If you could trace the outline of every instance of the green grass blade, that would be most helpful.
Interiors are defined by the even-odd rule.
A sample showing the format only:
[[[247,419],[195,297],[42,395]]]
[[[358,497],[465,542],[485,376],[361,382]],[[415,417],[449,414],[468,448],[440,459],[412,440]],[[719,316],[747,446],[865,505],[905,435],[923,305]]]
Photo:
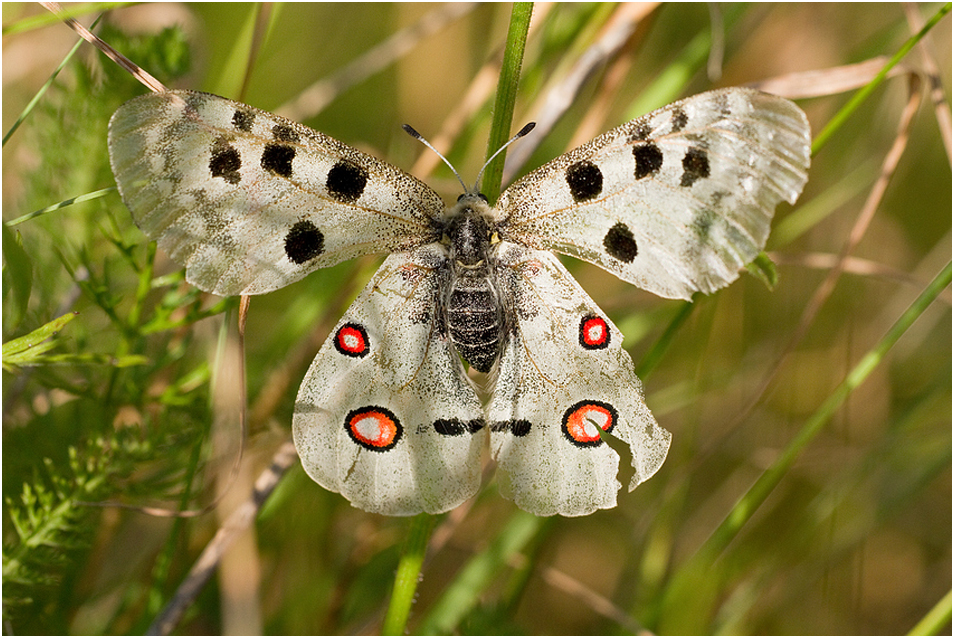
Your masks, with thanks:
[[[518,510],[504,528],[484,551],[472,558],[445,590],[443,595],[433,607],[417,631],[423,635],[450,634],[477,604],[480,597],[500,571],[507,567],[509,557],[523,549],[541,529],[548,520]]]
[[[854,94],[847,104],[833,117],[816,137],[812,144],[811,151],[813,156],[827,143],[829,139],[849,118],[856,110],[887,77],[890,70],[946,15],[951,11],[951,3],[947,3],[928,21],[918,33],[909,38],[889,61],[871,81]]]
[[[53,338],[70,322],[76,318],[78,314],[71,312],[47,323],[26,335],[4,343],[2,349],[4,370],[10,370],[14,367],[24,366],[37,363],[45,352],[57,345]]]
[[[852,393],[884,359],[888,352],[946,287],[952,282],[952,265],[950,261],[899,318],[877,344],[861,358],[859,362],[806,422],[782,453],[741,498],[718,527],[674,578],[665,597],[662,616],[679,625],[681,617],[677,610],[686,611],[687,602],[695,602],[703,609],[690,612],[696,622],[709,617],[708,597],[700,594],[701,578],[733,540],[759,507],[779,484],[799,455],[815,438]],[[700,626],[686,627],[680,626],[657,628],[661,633],[692,632]]]
[[[5,146],[8,141],[26,118],[39,102],[46,92],[54,82],[58,75],[68,64],[84,41],[78,38],[74,45],[43,85],[29,102],[15,122],[3,137],[1,146]],[[56,15],[50,14],[54,21],[59,19]],[[99,20],[99,18],[91,26],[92,29]]]
[[[37,218],[44,215],[67,207],[72,205],[97,199],[105,196],[116,191],[117,187],[109,187],[102,189],[71,198],[50,206],[32,212],[21,216],[5,223],[10,226],[14,226]]]
[[[838,408],[842,406],[849,396],[884,359],[889,350],[924,312],[935,298],[952,282],[952,266],[951,261],[934,279],[894,324],[879,343],[863,356],[859,362],[836,389],[811,417],[772,466],[766,470],[756,483],[737,504],[721,525],[704,545],[714,554],[724,548],[776,486],[798,456],[830,420]]]
[[[909,631],[908,636],[927,636],[939,634],[951,623],[952,617],[952,592],[950,589],[947,594],[941,598],[939,602]]]
[[[511,136],[510,132],[528,30],[534,3],[515,3],[511,16],[493,113],[486,157],[491,157]],[[500,194],[506,153],[501,153],[488,166],[485,172],[481,189],[490,202],[495,202]]]

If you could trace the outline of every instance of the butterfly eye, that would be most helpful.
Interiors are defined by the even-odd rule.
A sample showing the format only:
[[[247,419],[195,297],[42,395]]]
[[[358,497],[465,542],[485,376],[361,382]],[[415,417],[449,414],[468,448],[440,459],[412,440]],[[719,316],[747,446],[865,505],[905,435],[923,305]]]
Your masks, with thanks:
[[[474,193],[463,193],[457,197],[457,202],[461,202],[463,199],[477,197],[481,199],[484,203],[488,203],[488,198],[482,193],[472,194]]]

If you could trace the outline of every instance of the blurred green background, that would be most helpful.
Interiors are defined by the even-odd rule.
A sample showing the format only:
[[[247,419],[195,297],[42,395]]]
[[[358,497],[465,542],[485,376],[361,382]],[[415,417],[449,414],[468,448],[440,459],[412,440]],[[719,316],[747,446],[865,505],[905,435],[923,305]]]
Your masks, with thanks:
[[[498,495],[490,472],[478,500],[438,520],[409,625],[411,634],[430,627],[467,634],[737,633],[742,634],[893,634],[907,632],[951,589],[951,294],[946,289],[835,413],[741,530],[701,564],[699,548],[864,355],[951,258],[952,166],[929,95],[926,56],[939,68],[942,97],[950,114],[952,20],[949,14],[903,62],[905,72],[921,72],[923,100],[886,193],[834,290],[807,324],[801,318],[849,237],[896,136],[911,84],[904,73],[883,82],[816,154],[801,201],[779,207],[768,249],[780,275],[774,291],[750,275],[695,304],[684,323],[674,324],[684,305],[642,292],[587,264],[565,262],[626,336],[635,363],[660,345],[669,347],[644,378],[649,406],[674,441],[662,471],[611,510],[576,519],[528,517]],[[292,405],[301,377],[331,327],[381,259],[373,256],[318,272],[293,286],[253,300],[244,344],[250,417],[239,479],[215,513],[177,520],[87,502],[193,509],[209,503],[223,490],[241,438],[235,425],[216,429],[211,397],[217,349],[235,318],[235,303],[205,296],[184,283],[176,266],[152,251],[115,192],[7,227],[4,236],[3,337],[5,344],[68,312],[79,312],[28,366],[6,367],[3,374],[4,630],[16,634],[123,634],[144,632],[227,515],[290,432]],[[399,129],[406,121],[435,142],[447,126],[453,142],[448,155],[469,183],[483,162],[496,69],[482,92],[477,72],[503,44],[511,5],[474,6],[374,69],[352,61],[440,7],[414,4],[291,4],[270,6],[205,3],[115,8],[100,21],[99,34],[169,86],[217,92],[267,110],[283,109],[320,79],[336,78],[330,103],[304,123],[410,171],[423,150]],[[529,39],[513,129],[536,117],[542,99],[613,23],[635,21],[627,44],[592,74],[522,172],[644,111],[704,90],[819,69],[799,101],[817,134],[853,94],[829,88],[827,69],[894,54],[942,4],[917,5],[912,28],[902,5],[800,3],[787,5],[672,5],[650,6],[639,21],[636,7],[595,4],[539,6]],[[258,515],[254,532],[237,544],[228,566],[203,589],[176,633],[326,634],[378,632],[409,520],[365,514],[315,484],[295,464]],[[106,151],[106,122],[117,106],[145,89],[85,44],[3,147],[3,221],[114,185]],[[77,40],[73,32],[34,5],[3,4],[3,126],[5,134]],[[444,166],[418,174],[452,202],[460,187]],[[484,581],[464,581],[476,566],[488,566]],[[708,78],[707,62],[722,72]]]

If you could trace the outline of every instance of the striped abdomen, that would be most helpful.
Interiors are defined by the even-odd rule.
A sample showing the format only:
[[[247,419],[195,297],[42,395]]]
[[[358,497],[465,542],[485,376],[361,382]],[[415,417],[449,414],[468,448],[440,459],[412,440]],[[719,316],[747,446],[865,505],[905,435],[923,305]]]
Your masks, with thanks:
[[[479,269],[475,272],[459,272],[452,283],[452,287],[446,303],[446,315],[450,338],[458,352],[470,366],[483,373],[489,372],[498,354],[502,331],[502,320],[499,301],[487,272],[483,269]]]

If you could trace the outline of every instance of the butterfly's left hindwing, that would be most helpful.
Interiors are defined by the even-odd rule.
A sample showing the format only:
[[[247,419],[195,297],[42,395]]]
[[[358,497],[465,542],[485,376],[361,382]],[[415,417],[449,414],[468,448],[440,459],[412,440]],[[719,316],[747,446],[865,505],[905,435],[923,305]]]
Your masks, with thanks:
[[[187,280],[203,290],[223,295],[264,293],[292,283],[314,270],[365,254],[408,250],[438,239],[436,224],[445,209],[440,197],[420,181],[394,167],[302,125],[252,107],[209,94],[187,91],[175,91],[139,96],[120,107],[109,122],[110,161],[120,191],[138,226],[177,262],[185,266]]]
[[[513,304],[512,322],[500,360],[496,383],[488,409],[492,455],[497,462],[501,492],[526,511],[543,516],[553,515],[578,516],[615,506],[620,483],[617,479],[619,456],[601,437],[600,429],[629,445],[635,472],[629,486],[630,491],[655,473],[664,462],[672,436],[657,425],[645,403],[641,383],[634,373],[632,361],[621,345],[622,335],[552,254],[501,241],[498,247],[498,278],[501,294]]]
[[[390,255],[351,305],[314,360],[299,391],[293,418],[294,441],[305,470],[318,484],[347,498],[355,506],[369,512],[391,515],[444,512],[462,503],[479,490],[481,453],[488,441],[482,406],[445,334],[436,309],[447,257],[443,247],[431,243],[412,252]]]

